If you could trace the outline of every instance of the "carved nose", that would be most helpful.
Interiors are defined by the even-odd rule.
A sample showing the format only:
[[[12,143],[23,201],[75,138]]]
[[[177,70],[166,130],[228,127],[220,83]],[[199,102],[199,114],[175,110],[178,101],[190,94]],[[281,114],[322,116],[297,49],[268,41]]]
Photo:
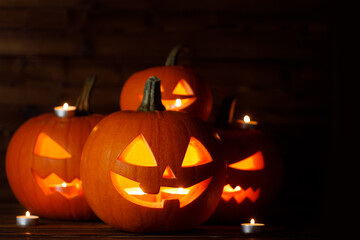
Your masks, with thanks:
[[[166,166],[166,167],[162,176],[164,178],[169,179],[173,179],[177,177],[175,175],[169,166]]]

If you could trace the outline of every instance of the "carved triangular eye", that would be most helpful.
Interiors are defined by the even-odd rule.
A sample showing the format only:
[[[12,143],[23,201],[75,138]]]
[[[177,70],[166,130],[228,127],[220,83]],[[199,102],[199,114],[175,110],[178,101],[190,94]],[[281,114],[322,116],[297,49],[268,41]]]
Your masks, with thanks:
[[[194,95],[194,93],[192,89],[186,80],[182,79],[177,83],[177,84],[174,89],[172,93],[172,94],[177,95],[190,96]]]
[[[186,151],[184,159],[182,165],[182,167],[191,167],[205,164],[211,162],[212,162],[212,158],[210,154],[209,154],[207,150],[200,141],[193,137],[191,137],[190,140],[188,147]]]
[[[143,135],[141,134],[133,140],[122,152],[119,156],[118,160],[134,165],[141,166],[152,167],[157,166],[157,164],[152,152],[145,139]]]
[[[247,158],[237,162],[229,165],[230,168],[234,168],[235,169],[251,171],[264,169],[264,159],[261,151],[259,151]]]
[[[51,138],[47,135],[44,133],[40,133],[37,139],[34,149],[34,154],[44,157],[55,159],[65,159],[70,158],[72,157],[70,153],[69,153],[61,146]]]

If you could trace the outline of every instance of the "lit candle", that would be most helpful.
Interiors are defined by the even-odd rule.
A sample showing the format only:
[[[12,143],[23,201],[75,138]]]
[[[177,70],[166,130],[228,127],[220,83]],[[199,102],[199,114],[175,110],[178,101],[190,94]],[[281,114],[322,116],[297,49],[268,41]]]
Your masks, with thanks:
[[[255,127],[258,123],[257,121],[251,121],[250,117],[247,115],[245,115],[243,119],[244,120],[237,120],[237,121],[240,125],[242,129],[251,129]]]
[[[54,108],[55,115],[62,118],[66,117],[70,117],[75,115],[76,107],[74,106],[69,106],[68,103],[64,103],[63,106],[59,106],[55,107]]]
[[[39,217],[39,216],[34,215],[30,215],[30,213],[28,210],[25,215],[20,215],[16,217],[16,224],[20,226],[33,226],[38,225]]]
[[[254,233],[259,233],[263,231],[264,229],[265,224],[259,223],[255,223],[255,220],[253,219],[251,219],[250,223],[245,223],[241,224],[241,226],[243,233],[247,234]]]
[[[175,107],[180,107],[182,105],[181,100],[182,99],[176,99],[175,103]]]

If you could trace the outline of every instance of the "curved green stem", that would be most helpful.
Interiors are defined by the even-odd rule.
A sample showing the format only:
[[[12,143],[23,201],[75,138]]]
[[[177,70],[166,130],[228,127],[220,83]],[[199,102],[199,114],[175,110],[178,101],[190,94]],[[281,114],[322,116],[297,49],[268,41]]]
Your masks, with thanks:
[[[165,108],[162,103],[161,101],[160,80],[159,78],[155,76],[151,76],[146,81],[144,89],[142,102],[138,109],[138,111],[148,112],[161,111],[165,110]]]
[[[175,46],[171,51],[168,56],[166,61],[165,66],[173,66],[177,65],[177,60],[178,56],[182,49],[186,48],[188,47],[182,44],[179,45]]]
[[[96,79],[96,75],[89,75],[86,80],[84,84],[80,95],[77,100],[76,105],[76,115],[88,115],[90,114],[89,105],[89,99],[91,92],[93,88],[94,83]]]

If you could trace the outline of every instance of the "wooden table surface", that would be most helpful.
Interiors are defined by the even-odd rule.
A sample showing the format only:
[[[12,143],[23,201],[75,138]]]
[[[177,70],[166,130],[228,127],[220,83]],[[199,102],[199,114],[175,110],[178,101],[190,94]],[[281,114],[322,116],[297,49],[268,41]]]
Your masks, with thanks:
[[[240,226],[229,226],[203,225],[190,231],[178,233],[152,234],[137,234],[120,231],[109,226],[100,221],[82,222],[49,220],[41,218],[39,226],[27,227],[20,227],[15,224],[17,215],[24,215],[24,209],[21,205],[15,202],[7,203],[0,203],[0,238],[3,239],[88,239],[175,239],[201,239],[205,238],[220,239],[309,239],[326,239],[321,233],[310,229],[292,230],[279,226],[267,226],[264,233],[253,235],[246,235],[241,232]]]

